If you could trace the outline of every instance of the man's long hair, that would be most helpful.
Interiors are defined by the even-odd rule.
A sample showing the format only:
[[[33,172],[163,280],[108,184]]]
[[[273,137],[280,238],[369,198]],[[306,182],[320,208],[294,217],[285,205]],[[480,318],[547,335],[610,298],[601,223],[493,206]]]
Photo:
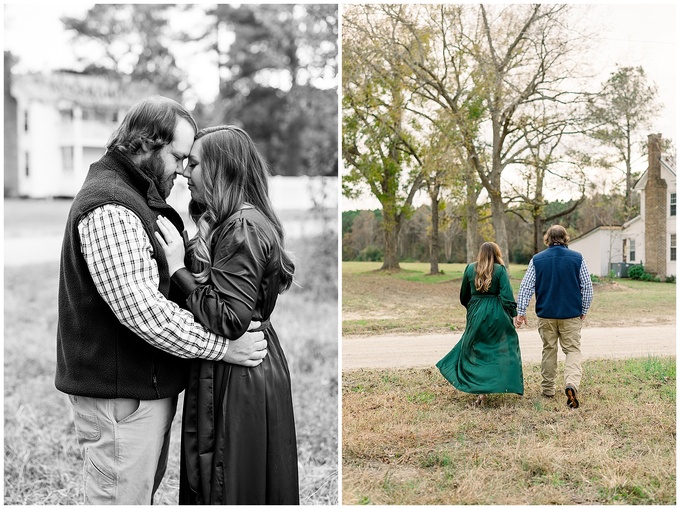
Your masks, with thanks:
[[[193,127],[196,133],[197,125],[190,113],[182,106],[174,100],[156,95],[145,99],[134,105],[125,116],[121,124],[108,141],[106,148],[110,151],[118,150],[130,156],[145,152],[154,153],[166,145],[173,142],[175,129],[180,118],[186,119]]]
[[[477,260],[475,280],[475,287],[477,291],[484,292],[488,291],[492,282],[495,262],[504,266],[504,263],[499,246],[492,242],[486,242],[481,245],[478,255]]]
[[[563,226],[559,225],[552,225],[546,232],[543,239],[546,246],[557,245],[568,246],[570,238],[567,231]]]
[[[213,260],[211,251],[212,237],[218,227],[245,204],[250,204],[262,213],[271,225],[275,233],[275,245],[271,255],[277,259],[279,267],[279,294],[291,287],[295,267],[284,248],[284,233],[281,223],[273,209],[268,194],[268,166],[250,137],[246,132],[235,126],[228,125],[206,128],[199,131],[195,139],[202,139],[200,161],[204,186],[204,203],[198,203],[192,200],[189,207],[190,213],[197,226],[197,235],[189,242],[188,252],[193,254],[191,271],[198,282],[208,281]]]

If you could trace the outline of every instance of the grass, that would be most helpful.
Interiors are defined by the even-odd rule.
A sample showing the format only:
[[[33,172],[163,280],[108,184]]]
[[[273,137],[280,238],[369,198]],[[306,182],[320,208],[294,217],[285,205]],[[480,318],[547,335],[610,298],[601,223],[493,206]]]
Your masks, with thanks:
[[[362,370],[343,373],[343,504],[413,505],[522,504],[676,504],[676,365],[674,357],[586,361],[580,393],[581,408],[575,411],[567,409],[563,395],[550,400],[540,396],[540,365],[524,365],[525,395],[491,395],[485,408],[469,408],[474,396],[456,391],[435,369]]]
[[[54,389],[58,262],[16,268],[5,267],[4,320],[4,386],[5,446],[4,469],[5,488],[4,503],[8,505],[73,505],[82,503],[82,462],[75,438],[70,406],[66,396]],[[331,280],[332,270],[320,276],[309,268],[318,266],[307,262],[317,246],[334,240],[304,239],[288,246],[299,255],[298,271],[304,289],[295,287],[281,297],[272,318],[290,365],[297,430],[301,501],[304,505],[338,505],[338,380],[337,291],[320,288],[319,281]],[[178,498],[180,409],[173,423],[169,467],[155,500],[155,504],[176,505]],[[326,266],[337,267],[335,260],[327,260]],[[11,228],[20,229],[16,222]]]
[[[459,291],[465,264],[439,264],[444,274],[429,276],[429,263],[401,263],[402,270],[395,272],[380,271],[381,262],[342,262],[342,336],[388,333],[430,333],[463,330],[465,325],[465,308],[459,303]],[[630,324],[630,317],[634,315],[638,324],[675,324],[676,285],[638,281],[627,279],[617,279],[612,282],[594,285],[595,296],[587,320],[588,327],[626,326]],[[527,266],[511,264],[509,272],[511,285],[516,296]],[[533,298],[526,313],[530,323],[535,327],[536,321]]]

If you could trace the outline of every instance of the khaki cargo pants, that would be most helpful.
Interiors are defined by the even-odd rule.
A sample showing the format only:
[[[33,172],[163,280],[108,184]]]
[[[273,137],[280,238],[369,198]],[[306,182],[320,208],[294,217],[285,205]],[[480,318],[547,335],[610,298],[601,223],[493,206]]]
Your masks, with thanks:
[[[556,382],[558,343],[566,356],[564,373],[565,385],[571,385],[578,391],[582,375],[581,361],[582,357],[580,350],[581,330],[583,322],[580,317],[565,319],[547,319],[538,317],[538,330],[543,343],[541,373],[542,381],[541,385],[543,394],[554,397],[556,390]]]
[[[155,400],[105,399],[68,395],[72,404],[77,438],[84,459],[83,472],[86,503],[94,505],[153,505],[153,497],[163,478],[167,464],[172,421],[176,411],[177,397]]]

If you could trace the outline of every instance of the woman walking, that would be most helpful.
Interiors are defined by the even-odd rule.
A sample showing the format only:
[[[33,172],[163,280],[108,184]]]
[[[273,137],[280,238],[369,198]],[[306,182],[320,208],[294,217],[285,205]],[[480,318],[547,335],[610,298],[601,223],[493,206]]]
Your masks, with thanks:
[[[517,315],[517,307],[499,247],[494,242],[487,242],[481,245],[476,263],[468,264],[464,272],[460,293],[460,301],[467,310],[465,330],[460,340],[448,354],[436,364],[443,376],[460,391],[478,395],[475,405],[482,406],[488,393],[508,393],[523,394],[523,382],[522,365],[518,337],[512,318]]]

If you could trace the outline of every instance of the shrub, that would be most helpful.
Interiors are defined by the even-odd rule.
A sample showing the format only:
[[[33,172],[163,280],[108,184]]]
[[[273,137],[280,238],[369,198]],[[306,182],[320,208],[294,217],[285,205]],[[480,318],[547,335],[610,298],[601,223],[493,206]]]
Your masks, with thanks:
[[[652,281],[654,280],[654,276],[652,274],[645,272],[644,272],[640,275],[639,279],[642,281]]]
[[[671,276],[667,276],[666,281],[665,279],[666,283],[675,283],[676,281],[676,276],[674,275],[669,275]]]
[[[368,246],[361,251],[357,257],[358,261],[381,261],[383,258],[383,252],[380,248],[373,246]]]
[[[634,279],[649,282],[659,282],[661,281],[660,277],[650,273],[646,272],[642,264],[638,264],[633,266],[628,269],[628,276],[632,279]]]
[[[628,269],[628,276],[632,279],[640,280],[645,273],[643,265],[639,264],[633,266]]]

